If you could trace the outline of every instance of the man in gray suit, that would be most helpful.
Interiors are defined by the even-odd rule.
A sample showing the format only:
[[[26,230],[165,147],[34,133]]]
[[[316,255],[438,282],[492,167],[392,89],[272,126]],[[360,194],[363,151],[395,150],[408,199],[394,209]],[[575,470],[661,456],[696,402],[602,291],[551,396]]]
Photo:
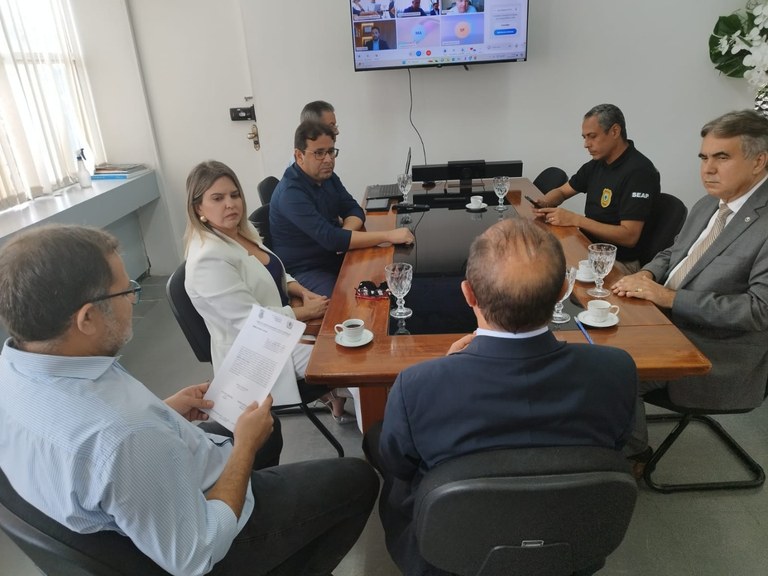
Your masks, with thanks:
[[[668,312],[673,322],[712,362],[713,368],[707,375],[687,377],[670,382],[662,381],[640,382],[640,396],[654,389],[666,387],[671,400],[692,407],[734,409],[757,406],[762,402],[768,371],[768,208],[768,119],[755,111],[746,110],[726,114],[706,124],[701,131],[701,180],[708,194],[694,205],[680,233],[672,246],[661,252],[639,272],[622,278],[613,287],[614,294],[649,300]],[[629,453],[650,455],[643,402],[639,400],[633,437],[626,447]]]

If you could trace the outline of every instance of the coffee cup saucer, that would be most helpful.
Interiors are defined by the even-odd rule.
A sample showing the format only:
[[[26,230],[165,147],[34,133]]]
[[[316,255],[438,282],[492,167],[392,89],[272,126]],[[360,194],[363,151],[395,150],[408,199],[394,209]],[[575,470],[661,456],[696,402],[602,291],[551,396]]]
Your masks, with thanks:
[[[336,334],[335,340],[336,344],[345,347],[358,347],[363,346],[369,343],[373,340],[373,333],[367,329],[363,329],[362,337],[358,340],[353,342],[349,342],[343,338],[343,333]]]
[[[470,203],[468,203],[465,208],[469,211],[481,211],[486,209],[488,205],[487,203],[481,203],[481,204],[477,206]]]
[[[609,313],[607,319],[603,321],[596,320],[588,310],[584,310],[577,315],[577,318],[584,324],[593,327],[602,328],[614,326],[619,323],[619,318],[617,314]]]
[[[595,281],[595,279],[594,274],[589,273],[583,274],[579,271],[576,276],[576,280],[582,282],[586,282],[590,283]]]

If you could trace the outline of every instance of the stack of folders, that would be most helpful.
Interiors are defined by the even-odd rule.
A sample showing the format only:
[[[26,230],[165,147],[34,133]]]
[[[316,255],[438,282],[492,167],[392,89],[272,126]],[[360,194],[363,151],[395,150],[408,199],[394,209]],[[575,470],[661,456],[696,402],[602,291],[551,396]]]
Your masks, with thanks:
[[[145,173],[147,170],[147,166],[141,163],[131,164],[118,164],[104,163],[96,166],[92,178],[94,180],[130,179]]]

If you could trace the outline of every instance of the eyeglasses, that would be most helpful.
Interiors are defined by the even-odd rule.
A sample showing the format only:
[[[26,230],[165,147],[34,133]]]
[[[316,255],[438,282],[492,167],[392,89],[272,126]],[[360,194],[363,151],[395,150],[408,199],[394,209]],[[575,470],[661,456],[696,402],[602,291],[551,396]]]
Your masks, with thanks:
[[[131,295],[133,298],[133,305],[139,304],[142,287],[139,283],[134,280],[130,280],[130,289],[110,294],[106,294],[89,300],[85,303],[93,303],[110,299],[115,297]]]
[[[321,149],[312,151],[304,150],[305,153],[312,153],[316,160],[321,161],[325,158],[326,155],[330,155],[331,158],[337,158],[340,151],[338,148],[330,148],[326,150]]]

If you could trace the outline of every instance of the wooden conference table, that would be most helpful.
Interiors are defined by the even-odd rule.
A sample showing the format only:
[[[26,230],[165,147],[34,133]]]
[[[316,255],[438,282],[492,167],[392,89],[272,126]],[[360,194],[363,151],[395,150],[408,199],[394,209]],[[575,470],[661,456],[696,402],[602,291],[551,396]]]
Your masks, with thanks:
[[[401,370],[419,362],[445,355],[449,347],[461,334],[388,335],[390,304],[388,300],[364,300],[355,297],[355,289],[362,280],[371,280],[377,284],[384,281],[384,267],[393,260],[394,246],[352,250],[347,253],[328,309],[318,334],[306,373],[307,383],[335,387],[359,387],[364,430],[383,417],[388,388]],[[643,300],[611,296],[606,300],[621,307],[619,324],[613,328],[587,329],[594,343],[613,346],[626,350],[636,362],[640,379],[672,379],[709,372],[712,364],[670,321],[655,305]],[[361,318],[375,336],[370,344],[356,348],[346,348],[336,344],[334,326],[347,318]],[[576,227],[555,227],[536,220],[560,239],[569,266],[587,257],[588,240]],[[523,197],[539,198],[543,195],[527,178],[513,178],[506,201],[522,217],[533,218],[532,207]],[[396,216],[391,212],[367,214],[366,229],[370,231],[391,229],[395,226]],[[578,330],[555,331],[557,339],[574,343],[586,343],[584,335]],[[573,294],[584,306],[590,298],[585,291],[591,286],[577,281]],[[615,266],[604,282],[608,287],[623,274]],[[487,218],[496,213],[489,206]]]

